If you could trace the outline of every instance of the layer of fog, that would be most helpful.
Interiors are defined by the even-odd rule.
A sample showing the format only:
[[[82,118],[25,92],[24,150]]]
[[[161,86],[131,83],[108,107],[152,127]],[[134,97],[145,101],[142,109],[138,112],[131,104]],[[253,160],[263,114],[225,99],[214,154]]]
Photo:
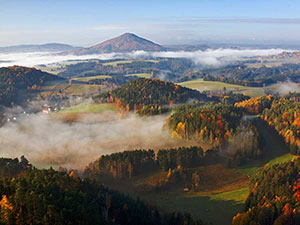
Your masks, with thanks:
[[[275,87],[276,87],[275,92],[278,92],[279,95],[282,96],[286,95],[291,92],[295,92],[299,93],[300,92],[300,88],[299,84],[291,81],[292,80],[288,80],[285,82],[278,82]]]
[[[121,119],[117,112],[107,112],[107,113],[84,115],[79,121],[72,123],[65,123],[55,117],[43,114],[34,114],[27,116],[15,123],[8,123],[0,128],[0,153],[1,157],[19,157],[24,154],[32,164],[42,167],[49,167],[47,166],[74,168],[81,169],[91,162],[96,160],[100,155],[127,150],[140,149],[155,149],[179,146],[183,144],[191,145],[192,143],[184,143],[179,140],[172,139],[168,131],[163,129],[163,125],[165,121],[165,116],[146,117],[141,118],[132,113]]]
[[[208,49],[204,51],[201,50],[192,52],[182,51],[151,52],[139,51],[128,53],[110,53],[95,55],[83,55],[79,56],[73,55],[59,55],[51,53],[44,53],[39,52],[33,53],[24,53],[4,54],[0,54],[0,67],[10,66],[15,65],[26,66],[31,67],[42,64],[48,64],[64,62],[68,60],[77,60],[100,59],[104,60],[121,58],[134,59],[144,57],[152,57],[175,58],[186,58],[190,59],[195,63],[199,65],[210,66],[219,66],[234,62],[242,58],[248,57],[259,56],[263,56],[279,54],[288,50],[278,49]]]

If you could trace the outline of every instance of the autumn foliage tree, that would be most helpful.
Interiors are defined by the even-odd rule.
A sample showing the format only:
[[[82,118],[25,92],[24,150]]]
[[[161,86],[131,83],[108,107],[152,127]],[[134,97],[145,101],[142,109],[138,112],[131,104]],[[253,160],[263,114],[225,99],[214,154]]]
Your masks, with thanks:
[[[233,219],[232,225],[250,225],[254,224],[265,225],[300,225],[299,192],[299,183],[300,177],[299,173],[300,167],[300,159],[296,159],[283,164],[277,164],[271,167],[267,167],[260,171],[252,180],[250,193],[245,203],[245,211],[236,215]]]
[[[188,138],[186,139],[194,138],[198,139],[202,141],[208,141],[217,145],[222,145],[226,139],[227,141],[238,126],[242,117],[244,114],[244,110],[230,105],[204,105],[197,103],[193,103],[180,106],[176,108],[168,121],[170,129],[173,131],[172,136],[179,138]]]

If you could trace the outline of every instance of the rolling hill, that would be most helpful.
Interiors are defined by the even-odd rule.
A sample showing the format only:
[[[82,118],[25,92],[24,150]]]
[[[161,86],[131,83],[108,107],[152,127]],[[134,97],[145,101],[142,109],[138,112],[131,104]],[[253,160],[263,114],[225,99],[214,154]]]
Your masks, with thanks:
[[[153,52],[154,51],[161,51],[165,50],[165,48],[153,42],[140,37],[134,34],[130,33],[124,33],[122,35],[112,39],[108,40],[96,45],[89,47],[67,52],[65,54],[83,55],[88,54],[99,54],[103,53],[120,52],[129,52],[136,51],[140,50]]]
[[[65,44],[53,43],[46,43],[48,44],[36,45],[18,45],[14,46],[0,47],[0,53],[15,53],[34,52],[60,52],[74,50],[74,49],[78,49],[78,47],[74,47],[70,45]]]

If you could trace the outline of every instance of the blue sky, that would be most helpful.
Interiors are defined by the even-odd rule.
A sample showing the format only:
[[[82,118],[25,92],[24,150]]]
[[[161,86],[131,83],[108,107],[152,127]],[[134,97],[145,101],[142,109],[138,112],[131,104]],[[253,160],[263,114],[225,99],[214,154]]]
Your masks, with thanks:
[[[104,40],[126,32],[133,32],[162,44],[180,44],[197,43],[197,44],[214,42],[221,43],[283,43],[300,44],[300,0],[294,0],[184,0],[152,0],[144,1],[128,0],[124,1],[112,0],[81,0],[0,0],[0,46],[19,44],[56,42],[87,46],[98,43]]]

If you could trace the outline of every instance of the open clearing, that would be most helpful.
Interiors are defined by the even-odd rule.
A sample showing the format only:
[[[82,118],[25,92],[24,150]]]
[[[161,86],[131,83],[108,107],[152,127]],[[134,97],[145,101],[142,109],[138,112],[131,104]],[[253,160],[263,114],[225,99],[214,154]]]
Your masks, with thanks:
[[[98,104],[87,102],[66,108],[58,112],[59,113],[99,113],[107,111],[117,111],[117,110],[114,104]]]
[[[89,80],[96,79],[102,79],[111,78],[111,76],[105,75],[100,75],[96,76],[92,76],[82,77],[74,78],[73,80],[83,81],[84,82],[88,82]]]
[[[205,81],[202,79],[199,79],[190,81],[183,82],[178,84],[182,86],[200,91],[211,90],[216,91],[221,90],[225,87],[228,91],[232,91],[235,93],[242,93],[246,95],[248,95],[252,97],[258,96],[262,96],[266,95],[264,91],[264,88],[251,87],[247,87],[239,85],[229,84],[221,82],[211,81]]]
[[[135,74],[129,74],[125,75],[125,77],[134,76],[141,78],[151,78],[151,75],[147,73],[137,73]]]

